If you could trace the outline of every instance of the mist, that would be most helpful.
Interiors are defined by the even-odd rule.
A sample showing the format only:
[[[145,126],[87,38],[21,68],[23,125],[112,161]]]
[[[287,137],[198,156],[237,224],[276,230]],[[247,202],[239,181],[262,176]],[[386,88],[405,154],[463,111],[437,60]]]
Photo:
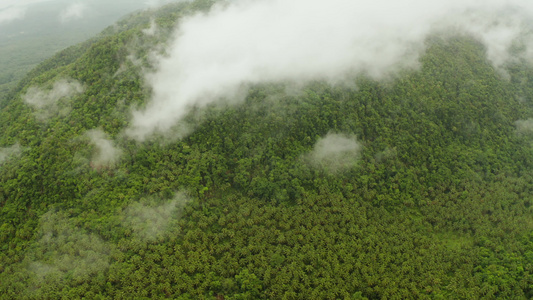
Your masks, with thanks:
[[[528,135],[533,134],[533,119],[529,118],[531,119],[523,120],[517,120],[515,123],[516,129],[516,133],[519,135]]]
[[[6,92],[29,71],[39,63],[61,50],[95,36],[107,27],[112,25],[127,14],[144,9],[153,9],[160,5],[174,1],[124,0],[115,0],[111,1],[97,0],[0,0],[0,66],[0,100],[2,93]]]
[[[77,227],[66,212],[51,210],[40,217],[37,233],[37,244],[31,249],[27,259],[27,268],[31,276],[30,287],[26,290],[30,296],[47,283],[52,283],[61,287],[67,277],[71,280],[83,281],[92,276],[96,276],[106,271],[109,267],[110,253],[114,247],[110,244],[105,242],[97,235],[85,231]]]
[[[19,144],[18,143],[8,147],[0,148],[0,165],[1,165],[6,161],[11,158],[18,156],[21,152],[21,148]]]
[[[26,11],[24,8],[16,7],[10,7],[0,11],[0,24],[4,23],[8,23],[15,20],[24,18]]]
[[[355,137],[356,136],[329,132],[326,136],[319,139],[315,144],[311,152],[304,156],[304,160],[308,162],[313,167],[322,169],[328,172],[333,173],[341,172],[349,169],[353,167],[359,157],[362,147]]]
[[[60,100],[69,98],[84,92],[84,87],[78,81],[67,79],[61,79],[54,83],[51,89],[45,89],[37,87],[30,87],[22,97],[25,102],[34,108],[36,117],[42,121],[44,121],[50,117],[59,113],[63,115],[69,112],[69,108],[68,104],[60,105]]]
[[[152,205],[146,201],[133,203],[124,210],[122,217],[122,225],[130,230],[135,238],[145,241],[150,241],[162,236],[165,234],[171,220],[177,214],[179,215],[182,210],[190,200],[184,193],[177,193],[172,199],[162,204]]]
[[[472,35],[486,45],[488,58],[498,69],[511,58],[508,49],[520,37],[527,37],[524,33],[528,31],[533,9],[533,3],[519,0],[497,1],[454,0],[450,1],[393,0],[362,1],[340,0],[324,1],[238,0],[216,6],[207,14],[200,14],[184,19],[175,30],[174,38],[165,55],[157,60],[157,71],[146,75],[146,81],[153,89],[152,98],[144,109],[133,111],[131,126],[126,132],[132,137],[142,141],[155,132],[161,133],[167,131],[182,120],[192,107],[201,107],[214,102],[242,98],[242,90],[251,84],[266,82],[304,82],[312,80],[326,80],[332,83],[338,83],[362,74],[377,79],[388,78],[403,69],[415,69],[419,67],[419,57],[424,51],[427,37],[436,33],[451,32]]]
[[[85,3],[76,2],[71,4],[70,5],[60,12],[60,19],[63,24],[72,20],[81,19],[83,18],[84,14],[88,7]]]
[[[153,19],[150,24],[150,27],[142,30],[143,33],[149,36],[153,36],[156,35],[157,31],[158,30],[157,25]]]
[[[113,141],[109,140],[104,132],[100,129],[95,129],[87,132],[86,134],[90,139],[91,144],[95,146],[96,151],[92,158],[91,163],[92,166],[97,168],[105,166],[111,166],[118,162],[122,154],[122,150],[114,145]]]
[[[80,220],[70,215],[68,211],[52,209],[40,217],[35,236],[35,244],[30,248],[22,263],[19,267],[29,275],[25,288],[25,296],[32,298],[39,298],[41,289],[46,289],[52,286],[61,288],[69,281],[82,282],[90,281],[89,277],[103,276],[107,273],[111,265],[115,263],[113,254],[121,250],[111,241],[105,241],[96,233],[88,232],[79,226]],[[154,198],[142,200],[129,205],[118,216],[121,221],[120,225],[132,234],[131,238],[143,243],[153,241],[157,238],[166,238],[170,232],[172,221],[179,219],[181,212],[190,199],[183,192],[178,192],[172,199],[162,202]],[[171,234],[177,234],[174,230]]]

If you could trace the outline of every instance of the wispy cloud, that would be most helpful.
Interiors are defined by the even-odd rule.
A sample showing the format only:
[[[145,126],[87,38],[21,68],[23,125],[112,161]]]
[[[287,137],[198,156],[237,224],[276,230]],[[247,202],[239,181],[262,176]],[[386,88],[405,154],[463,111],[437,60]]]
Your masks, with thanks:
[[[25,18],[27,10],[33,5],[38,3],[54,1],[55,0],[0,0],[0,26],[11,22],[16,20],[20,20]]]
[[[146,76],[146,80],[153,88],[153,96],[145,109],[133,112],[133,118],[128,134],[140,141],[154,133],[167,131],[182,120],[193,107],[200,107],[224,98],[237,98],[236,93],[249,83],[280,81],[303,81],[324,79],[335,82],[345,80],[347,75],[364,74],[376,78],[383,78],[402,68],[417,68],[419,55],[424,51],[426,38],[434,32],[453,30],[473,35],[486,45],[488,58],[499,68],[509,57],[508,49],[513,41],[523,33],[533,12],[533,2],[522,0],[501,1],[497,0],[440,0],[434,1],[412,0],[376,0],[370,1],[334,0],[329,1],[315,0],[235,0],[216,7],[209,14],[200,14],[185,19],[176,31],[174,41],[167,50],[168,55],[160,57],[156,72]]]
[[[116,147],[112,141],[108,139],[103,131],[99,129],[95,129],[87,132],[86,135],[90,138],[90,142],[96,147],[96,152],[93,157],[91,162],[92,166],[96,167],[109,166],[115,164],[119,159],[122,153],[122,150]]]
[[[157,29],[157,25],[153,19],[150,24],[150,27],[142,30],[143,33],[149,36],[153,36],[157,33],[158,27]]]
[[[78,81],[65,79],[61,79],[53,84],[52,89],[48,90],[36,87],[30,87],[23,97],[24,101],[34,108],[37,117],[42,121],[59,112],[60,112],[60,107],[57,102],[62,99],[69,98],[82,92],[83,92],[84,88]]]
[[[149,7],[155,7],[163,5],[168,3],[175,2],[180,2],[193,1],[191,0],[146,0],[145,2],[144,0],[144,5],[148,6]]]
[[[533,119],[529,118],[531,119],[523,120],[517,120],[515,123],[516,129],[516,133],[519,134],[524,135],[528,135],[533,134]]]
[[[23,19],[26,13],[26,7],[10,7],[2,10],[0,10],[0,25],[12,22],[13,21],[19,19]]]
[[[323,169],[328,172],[335,173],[349,169],[353,167],[358,158],[362,147],[355,136],[335,133],[328,133],[327,135],[317,141],[310,153],[303,156],[304,160],[314,167]]]
[[[76,226],[66,213],[62,212],[49,211],[40,218],[39,226],[37,230],[38,239],[31,255],[32,259],[28,265],[28,270],[31,275],[27,292],[29,296],[38,291],[41,287],[51,283],[58,284],[54,279],[61,278],[59,285],[60,287],[67,277],[71,280],[86,280],[87,277],[95,276],[106,271],[109,266],[110,252],[114,247],[110,244],[105,242],[97,235],[86,232]]]
[[[19,144],[18,143],[8,147],[0,148],[0,165],[1,165],[10,158],[12,158],[18,156],[21,152],[21,148]]]
[[[165,234],[170,221],[174,215],[181,213],[181,211],[190,200],[184,193],[177,193],[173,199],[165,203],[154,206],[139,202],[134,203],[125,209],[122,218],[122,225],[132,231],[135,237],[143,240],[150,241]]]
[[[25,6],[25,7],[38,3],[54,1],[55,0],[3,0],[1,1],[0,2],[0,10],[2,10],[10,7],[19,6]]]
[[[75,2],[66,7],[64,10],[62,10],[59,16],[61,23],[65,23],[69,22],[73,20],[82,19],[87,8],[87,5],[83,3],[79,2]]]

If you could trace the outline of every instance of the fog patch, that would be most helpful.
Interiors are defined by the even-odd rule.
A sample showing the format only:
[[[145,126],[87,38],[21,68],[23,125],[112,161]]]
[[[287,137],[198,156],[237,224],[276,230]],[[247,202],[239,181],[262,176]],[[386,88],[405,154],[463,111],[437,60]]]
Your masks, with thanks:
[[[335,173],[345,171],[353,167],[359,157],[362,147],[354,135],[339,134],[331,132],[316,142],[311,152],[303,156],[303,160],[313,167],[322,169],[328,172]]]
[[[34,108],[35,112],[37,118],[43,121],[56,114],[65,115],[70,111],[70,109],[66,102],[65,100],[83,92],[85,88],[79,82],[74,80],[63,79],[54,83],[52,89],[49,90],[36,87],[29,87],[23,98],[24,101]]]
[[[379,163],[382,163],[394,158],[397,156],[397,151],[396,147],[391,148],[387,147],[382,151],[377,153],[374,157],[375,161]]]
[[[154,8],[170,3],[181,2],[188,2],[192,0],[147,0],[143,2],[145,3],[144,4],[149,7]]]
[[[155,36],[157,32],[158,28],[157,25],[154,20],[151,20],[150,25],[150,27],[142,30],[143,33],[149,36]]]
[[[61,12],[59,16],[61,23],[67,23],[74,20],[82,19],[87,8],[88,8],[86,4],[78,2],[74,2],[69,5],[64,9]]]
[[[75,225],[65,212],[60,212],[50,211],[42,216],[39,223],[38,234],[38,241],[30,253],[28,257],[32,257],[32,261],[27,261],[28,265],[28,270],[32,276],[31,277],[29,293],[35,292],[45,285],[61,286],[61,283],[66,281],[73,282],[89,282],[91,278],[108,270],[109,264],[111,247],[100,239],[97,235],[86,232]]]
[[[113,76],[117,76],[125,72],[129,71],[133,72],[141,78],[146,74],[153,73],[158,62],[160,56],[165,54],[165,50],[163,44],[165,40],[163,32],[158,26],[156,22],[152,19],[149,24],[149,27],[141,30],[142,34],[131,39],[126,46],[127,54],[119,69]],[[149,85],[145,85],[146,88],[150,89]]]
[[[19,144],[18,143],[8,147],[0,148],[0,165],[1,165],[9,159],[12,158],[14,158],[20,155],[21,151],[21,148]]]
[[[131,125],[127,132],[129,136],[142,141],[155,132],[169,131],[193,109],[228,98],[242,99],[239,90],[246,89],[251,84],[270,82],[325,80],[329,82],[342,82],[355,75],[364,74],[375,79],[387,78],[402,69],[417,68],[419,55],[424,51],[426,38],[436,32],[459,32],[475,36],[486,45],[488,58],[498,68],[510,59],[509,49],[514,41],[526,32],[533,12],[533,2],[521,0],[501,1],[454,0],[438,1],[406,0],[395,1],[389,0],[365,1],[337,0],[328,1],[310,0],[283,1],[279,0],[236,0],[214,7],[208,14],[200,14],[183,19],[166,54],[159,57],[157,71],[147,75],[146,80],[153,88],[152,98],[144,109],[133,111]]]
[[[533,134],[533,118],[530,118],[526,120],[518,120],[515,122],[516,130],[515,132],[520,135],[529,135]]]
[[[26,12],[26,8],[24,7],[19,7],[15,6],[13,7],[8,7],[4,9],[0,10],[0,25],[9,23],[16,20],[20,19],[24,19]]]
[[[157,63],[158,57],[165,52],[162,46],[153,41],[149,42],[137,40],[135,40],[127,46],[129,54],[126,57],[126,62],[130,62],[132,66],[137,67],[139,71],[138,71],[141,77],[147,73],[153,72],[155,68],[154,67]],[[153,35],[157,34],[157,30],[155,30]]]
[[[157,205],[146,203],[136,202],[127,207],[123,212],[122,221],[123,226],[131,231],[134,237],[146,241],[150,241],[160,237],[165,236],[170,220],[177,214],[179,215],[185,206],[190,200],[184,193],[178,193],[173,199],[162,204]]]
[[[122,150],[114,145],[113,141],[108,139],[105,133],[100,129],[96,129],[85,132],[90,139],[90,143],[96,147],[96,152],[93,156],[91,162],[91,166],[97,168],[105,166],[112,166],[118,162],[122,154]]]

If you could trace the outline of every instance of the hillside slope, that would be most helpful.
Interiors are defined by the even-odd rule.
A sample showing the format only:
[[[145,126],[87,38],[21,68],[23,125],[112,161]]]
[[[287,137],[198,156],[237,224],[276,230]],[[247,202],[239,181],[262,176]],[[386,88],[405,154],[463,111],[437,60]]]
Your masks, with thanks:
[[[520,59],[498,71],[488,62],[483,45],[466,35],[429,37],[419,70],[406,71],[384,82],[361,76],[351,79],[352,86],[313,82],[295,92],[290,83],[258,84],[250,87],[243,104],[213,105],[191,112],[186,121],[194,130],[181,140],[160,136],[140,144],[123,134],[130,121],[132,107],[145,105],[151,92],[143,82],[143,73],[152,67],[150,51],[162,49],[181,17],[210,7],[210,0],[169,5],[156,12],[140,13],[105,31],[100,37],[65,50],[32,71],[10,94],[0,113],[0,299],[82,298],[111,299],[133,298],[224,299],[347,299],[410,298],[473,299],[481,297],[533,298],[533,80],[533,68]],[[153,18],[160,31],[154,36],[145,33]]]
[[[81,42],[93,36],[106,27],[114,23],[124,14],[147,6],[140,1],[90,1],[85,3],[56,0],[49,1],[11,1],[11,6],[8,1],[3,1],[0,7],[0,13],[4,18],[9,16],[9,10],[16,12],[23,12],[18,19],[0,21],[0,71],[0,100],[2,100],[5,93],[30,71],[45,59],[49,58],[59,51],[75,43]],[[69,10],[78,14],[68,16]]]

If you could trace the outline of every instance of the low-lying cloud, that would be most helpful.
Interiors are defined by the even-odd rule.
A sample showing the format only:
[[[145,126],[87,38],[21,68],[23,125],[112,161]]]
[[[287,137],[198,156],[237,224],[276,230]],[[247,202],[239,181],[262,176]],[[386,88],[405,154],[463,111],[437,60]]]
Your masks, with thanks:
[[[134,203],[124,210],[123,219],[122,223],[124,227],[130,229],[136,238],[143,240],[150,241],[155,239],[165,234],[171,218],[177,213],[179,213],[190,200],[184,193],[177,193],[173,199],[165,203],[153,206],[139,202]]]
[[[9,8],[1,9],[0,12],[0,25],[12,22],[12,21],[24,18],[26,13],[26,8],[24,7],[7,7]]]
[[[8,147],[0,148],[0,165],[1,165],[10,158],[18,156],[21,152],[21,148],[19,144],[18,143]]]
[[[71,21],[74,20],[82,19],[86,10],[88,7],[85,3],[76,2],[71,4],[64,9],[60,12],[59,18],[62,23],[66,23]]]
[[[37,291],[40,287],[54,281],[59,277],[62,281],[68,277],[69,280],[80,281],[87,281],[90,276],[95,276],[107,270],[109,266],[110,252],[113,248],[110,244],[106,243],[97,235],[85,232],[75,225],[65,212],[60,212],[50,211],[41,217],[38,230],[38,241],[31,256],[33,260],[28,263],[28,271],[32,274],[32,278],[28,292],[30,294]]]
[[[316,142],[311,152],[304,156],[304,160],[314,167],[323,169],[326,171],[333,173],[344,171],[353,167],[359,157],[362,147],[355,136],[335,133],[328,133],[328,134]]]
[[[112,253],[120,250],[114,242],[105,241],[97,234],[89,232],[78,226],[79,220],[70,216],[68,212],[59,210],[51,210],[41,216],[36,233],[36,241],[29,249],[23,263],[19,266],[28,273],[29,279],[26,283],[26,297],[33,298],[39,298],[43,295],[41,289],[56,288],[63,288],[67,282],[90,282],[92,277],[105,276],[112,262]],[[168,237],[168,230],[172,220],[178,217],[185,205],[189,202],[189,198],[183,193],[177,193],[174,198],[161,204],[148,203],[150,199],[143,202],[136,202],[127,207],[120,215],[121,226],[130,231],[134,239],[141,242],[149,242],[160,237]]]
[[[403,68],[416,68],[427,38],[432,33],[452,30],[473,35],[486,45],[488,58],[496,67],[500,67],[510,58],[508,49],[518,37],[523,37],[533,13],[533,2],[518,0],[503,1],[453,0],[426,1],[420,0],[383,0],[363,1],[341,0],[322,1],[318,0],[237,0],[217,6],[208,14],[200,14],[187,18],[181,22],[166,56],[160,58],[156,72],[146,76],[146,80],[153,88],[153,97],[143,110],[134,111],[131,126],[126,133],[141,141],[155,132],[165,132],[185,117],[192,107],[200,107],[225,98],[237,98],[238,92],[249,84],[265,82],[323,80],[334,82],[345,80],[348,75],[365,74],[374,78],[383,78]],[[523,40],[526,46],[533,44]]]
[[[160,6],[170,3],[175,2],[181,2],[192,1],[190,0],[145,0],[144,3],[146,6],[154,8]]]
[[[98,129],[87,131],[86,135],[90,138],[90,143],[96,147],[96,151],[92,158],[91,163],[92,166],[97,168],[105,166],[111,166],[118,162],[120,158],[122,153],[121,149],[115,146],[113,141],[108,139],[106,135],[102,130]]]
[[[517,120],[515,123],[516,129],[516,133],[522,135],[529,135],[533,134],[533,119],[529,118],[531,119],[523,120]]]
[[[157,25],[153,19],[150,23],[150,27],[142,30],[143,33],[149,36],[153,36],[156,35],[158,29]]]
[[[67,104],[60,108],[59,101],[62,99],[67,99],[83,92],[84,88],[79,82],[74,80],[63,79],[54,83],[52,89],[48,90],[36,87],[30,87],[23,97],[24,101],[34,108],[36,115],[39,119],[44,120],[58,113],[65,114],[69,111]]]

